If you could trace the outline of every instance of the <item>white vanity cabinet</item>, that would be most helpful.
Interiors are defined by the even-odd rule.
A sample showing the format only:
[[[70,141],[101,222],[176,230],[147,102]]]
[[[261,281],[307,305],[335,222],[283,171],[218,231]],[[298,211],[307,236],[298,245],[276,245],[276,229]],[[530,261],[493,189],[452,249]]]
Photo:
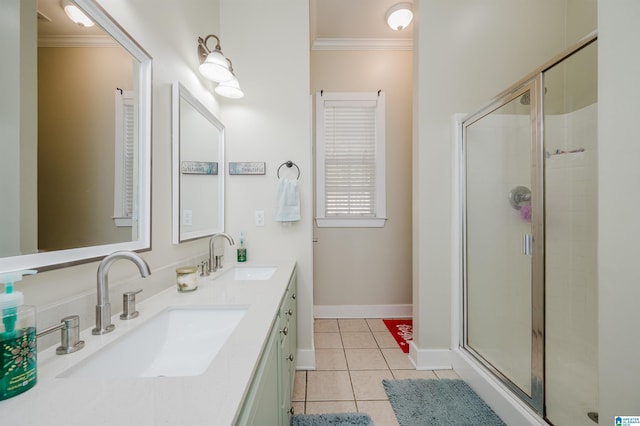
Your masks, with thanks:
[[[291,401],[294,383],[297,347],[297,334],[296,273],[295,268],[283,297],[255,373],[235,424],[241,426],[249,425],[264,426],[289,426],[293,410]]]

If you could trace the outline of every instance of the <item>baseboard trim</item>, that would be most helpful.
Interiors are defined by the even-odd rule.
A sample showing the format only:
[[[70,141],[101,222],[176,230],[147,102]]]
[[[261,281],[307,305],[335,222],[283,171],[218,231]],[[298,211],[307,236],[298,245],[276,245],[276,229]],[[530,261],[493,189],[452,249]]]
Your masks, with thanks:
[[[428,349],[420,349],[416,346],[414,341],[409,342],[410,349],[409,358],[417,370],[428,370],[453,369],[451,351],[447,349],[438,350]]]
[[[297,358],[296,369],[299,370],[315,370],[316,366],[315,355],[315,349],[302,349],[298,348],[297,354]]]
[[[522,401],[516,397],[501,383],[491,375],[484,370],[476,361],[457,348],[452,354],[453,366],[456,372],[501,418],[506,424],[538,426],[549,425]]]
[[[412,304],[397,304],[393,305],[314,305],[314,318],[401,318],[412,317]]]

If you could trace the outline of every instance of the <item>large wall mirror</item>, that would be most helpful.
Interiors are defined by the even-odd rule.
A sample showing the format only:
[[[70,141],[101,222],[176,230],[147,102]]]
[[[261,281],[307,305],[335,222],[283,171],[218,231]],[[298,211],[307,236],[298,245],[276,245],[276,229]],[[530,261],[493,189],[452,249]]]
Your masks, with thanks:
[[[173,209],[173,244],[208,236],[224,230],[224,125],[179,82],[174,82],[172,92],[172,117]]]
[[[0,46],[7,71],[1,82],[0,116],[3,138],[0,157],[0,198],[4,207],[0,210],[0,272],[27,268],[48,269],[96,259],[119,249],[142,250],[150,248],[151,106],[151,58],[94,0],[76,0],[72,3],[80,8],[91,22],[84,26],[72,22],[62,7],[70,1],[50,0],[9,0],[0,2]]]

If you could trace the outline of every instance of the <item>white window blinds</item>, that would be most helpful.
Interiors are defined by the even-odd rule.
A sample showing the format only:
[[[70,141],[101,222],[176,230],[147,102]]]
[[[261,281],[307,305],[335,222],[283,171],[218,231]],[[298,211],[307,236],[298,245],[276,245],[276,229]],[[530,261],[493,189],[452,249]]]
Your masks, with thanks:
[[[376,171],[375,145],[376,135],[375,127],[376,113],[376,101],[334,101],[325,103],[324,125],[325,131],[325,217],[349,216],[364,217],[375,217],[376,195],[375,191]]]
[[[135,122],[134,117],[135,111],[132,92],[116,90],[116,97],[115,109],[116,113],[115,170],[114,197],[114,219],[117,226],[131,226],[131,219],[133,215],[134,193],[135,144]]]
[[[317,103],[317,168],[318,172],[317,193],[317,226],[384,226],[384,94],[370,93],[322,93]]]

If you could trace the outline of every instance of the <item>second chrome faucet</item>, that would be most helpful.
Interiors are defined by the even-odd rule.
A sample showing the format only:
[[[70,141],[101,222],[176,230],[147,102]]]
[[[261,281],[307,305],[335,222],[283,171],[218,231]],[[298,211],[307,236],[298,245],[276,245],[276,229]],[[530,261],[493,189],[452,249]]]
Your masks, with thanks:
[[[217,237],[222,237],[226,239],[230,245],[236,245],[232,237],[226,233],[222,232],[223,233],[217,233],[212,236],[209,242],[209,257],[208,272],[214,272],[223,267],[222,262],[222,255],[215,255],[215,241]]]
[[[111,332],[116,327],[111,322],[111,307],[109,298],[108,273],[111,266],[116,260],[123,259],[129,260],[137,266],[142,277],[145,278],[151,274],[148,264],[136,253],[128,251],[118,251],[107,256],[100,262],[97,273],[97,294],[96,317],[96,327],[92,330],[92,334],[97,335],[101,335]]]

